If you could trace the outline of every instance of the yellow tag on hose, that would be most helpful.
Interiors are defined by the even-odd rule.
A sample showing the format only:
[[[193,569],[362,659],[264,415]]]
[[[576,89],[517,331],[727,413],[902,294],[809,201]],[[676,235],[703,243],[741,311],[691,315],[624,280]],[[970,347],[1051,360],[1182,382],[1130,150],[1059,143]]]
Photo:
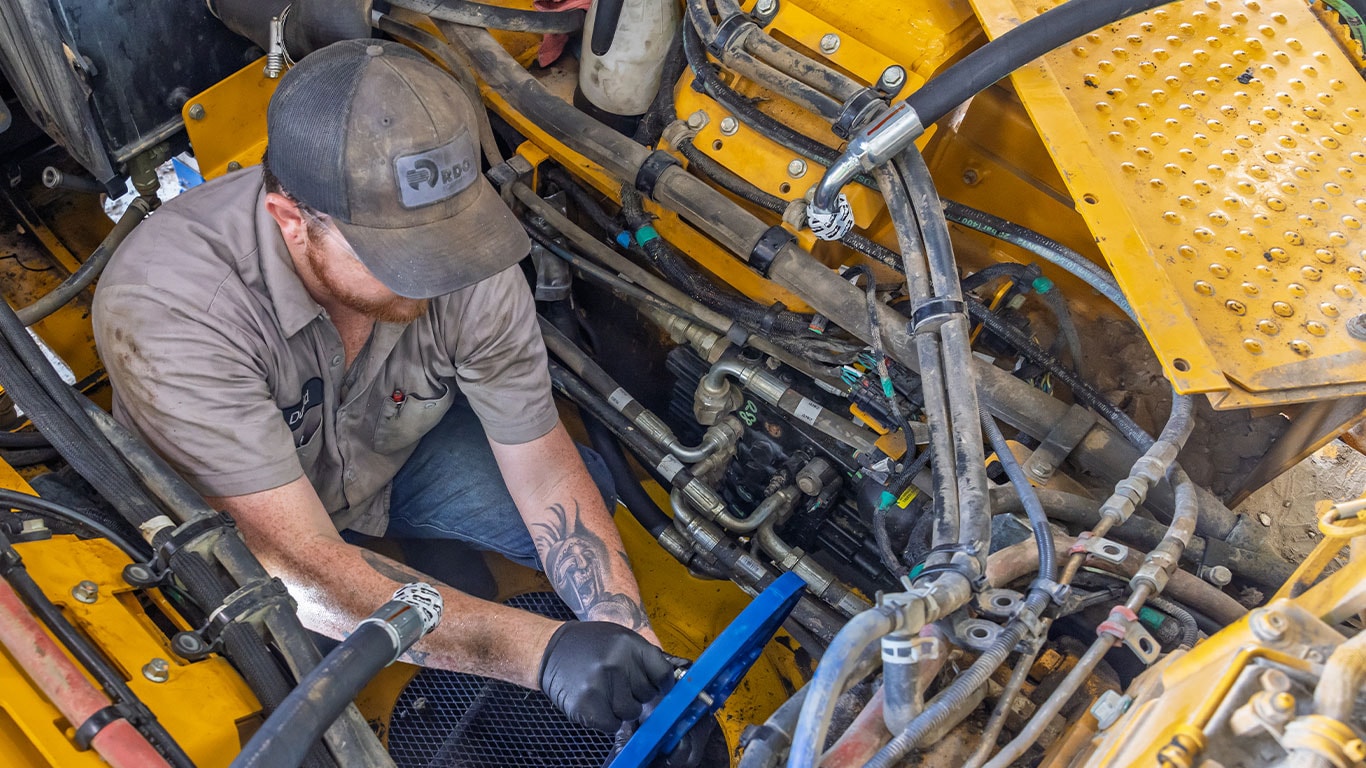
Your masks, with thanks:
[[[904,510],[919,494],[918,489],[911,485],[897,500],[897,505]]]

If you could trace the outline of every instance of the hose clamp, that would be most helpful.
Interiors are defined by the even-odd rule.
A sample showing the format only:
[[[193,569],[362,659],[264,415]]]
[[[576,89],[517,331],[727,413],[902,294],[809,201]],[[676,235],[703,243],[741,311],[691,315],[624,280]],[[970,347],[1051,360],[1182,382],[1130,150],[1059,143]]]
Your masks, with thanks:
[[[197,630],[179,632],[172,639],[172,647],[178,655],[192,661],[206,656],[217,647],[225,630],[233,624],[251,622],[270,608],[278,605],[293,613],[297,607],[280,578],[257,579],[229,594],[217,608],[210,613],[203,626]]]
[[[880,107],[886,108],[887,104],[881,95],[870,88],[863,88],[844,102],[838,115],[832,126],[832,130],[839,138],[848,139],[863,125],[871,118],[873,113]]]
[[[773,263],[780,251],[796,240],[796,236],[780,225],[774,225],[765,231],[755,244],[746,262],[761,275],[767,277]]]
[[[739,49],[745,36],[752,30],[757,28],[753,20],[743,13],[736,13],[723,20],[717,25],[716,34],[707,44],[708,52],[719,59],[728,51]]]
[[[131,563],[123,569],[124,580],[132,586],[151,587],[166,583],[171,573],[170,561],[180,550],[195,547],[212,546],[219,536],[236,527],[232,517],[220,512],[215,514],[203,516],[175,528],[165,540],[156,549],[153,557],[148,563]],[[153,537],[166,527],[161,526],[143,531]]]
[[[73,741],[77,749],[81,751],[86,751],[90,749],[93,740],[105,727],[118,720],[126,718],[117,705],[111,704],[95,711],[83,722],[76,729],[73,736]]]
[[[911,321],[911,334],[917,334],[923,331],[937,330],[945,322],[955,316],[964,314],[965,305],[962,301],[940,298],[925,301],[913,311]]]
[[[649,154],[638,170],[634,183],[634,188],[647,198],[654,200],[653,191],[659,179],[667,169],[673,166],[681,167],[680,161],[671,154],[663,150],[655,150]]]

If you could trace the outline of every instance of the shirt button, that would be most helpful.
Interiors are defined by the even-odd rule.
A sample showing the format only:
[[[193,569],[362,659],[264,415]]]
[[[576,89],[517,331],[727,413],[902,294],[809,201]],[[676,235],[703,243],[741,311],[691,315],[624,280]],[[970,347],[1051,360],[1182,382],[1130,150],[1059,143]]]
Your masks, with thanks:
[[[338,355],[334,355],[331,361],[332,366],[337,366],[341,364],[343,360],[343,356],[339,354]]]

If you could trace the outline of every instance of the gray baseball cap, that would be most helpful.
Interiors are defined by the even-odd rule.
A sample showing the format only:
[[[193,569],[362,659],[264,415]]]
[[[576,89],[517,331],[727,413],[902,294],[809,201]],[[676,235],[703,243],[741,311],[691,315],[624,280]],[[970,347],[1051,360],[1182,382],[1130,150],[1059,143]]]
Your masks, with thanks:
[[[331,217],[365,266],[390,290],[407,298],[431,298],[458,290],[509,268],[529,252],[530,241],[512,213],[482,174],[474,106],[451,77],[402,44],[373,40],[350,40],[335,43],[305,57],[283,77],[268,107],[269,165],[285,190],[301,202]]]

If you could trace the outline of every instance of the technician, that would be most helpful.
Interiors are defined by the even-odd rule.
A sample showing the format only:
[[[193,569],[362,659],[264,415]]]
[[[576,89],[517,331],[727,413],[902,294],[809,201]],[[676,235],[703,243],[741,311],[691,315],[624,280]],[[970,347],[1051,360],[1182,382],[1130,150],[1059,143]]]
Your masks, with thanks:
[[[229,512],[265,567],[289,586],[306,627],[337,639],[405,582],[433,579],[345,539],[359,535],[458,539],[543,570],[581,621],[560,622],[480,600],[444,585],[445,619],[407,658],[414,663],[491,677],[542,690],[577,723],[612,732],[668,684],[673,670],[650,629],[630,567],[602,495],[556,413],[530,291],[517,264],[530,250],[526,234],[481,173],[474,109],[453,79],[398,43],[343,41],[309,55],[283,77],[269,107],[267,160],[187,192],[161,208],[129,237],[103,273],[93,308],[97,344],[115,389],[115,416],[147,441],[218,508]]]

